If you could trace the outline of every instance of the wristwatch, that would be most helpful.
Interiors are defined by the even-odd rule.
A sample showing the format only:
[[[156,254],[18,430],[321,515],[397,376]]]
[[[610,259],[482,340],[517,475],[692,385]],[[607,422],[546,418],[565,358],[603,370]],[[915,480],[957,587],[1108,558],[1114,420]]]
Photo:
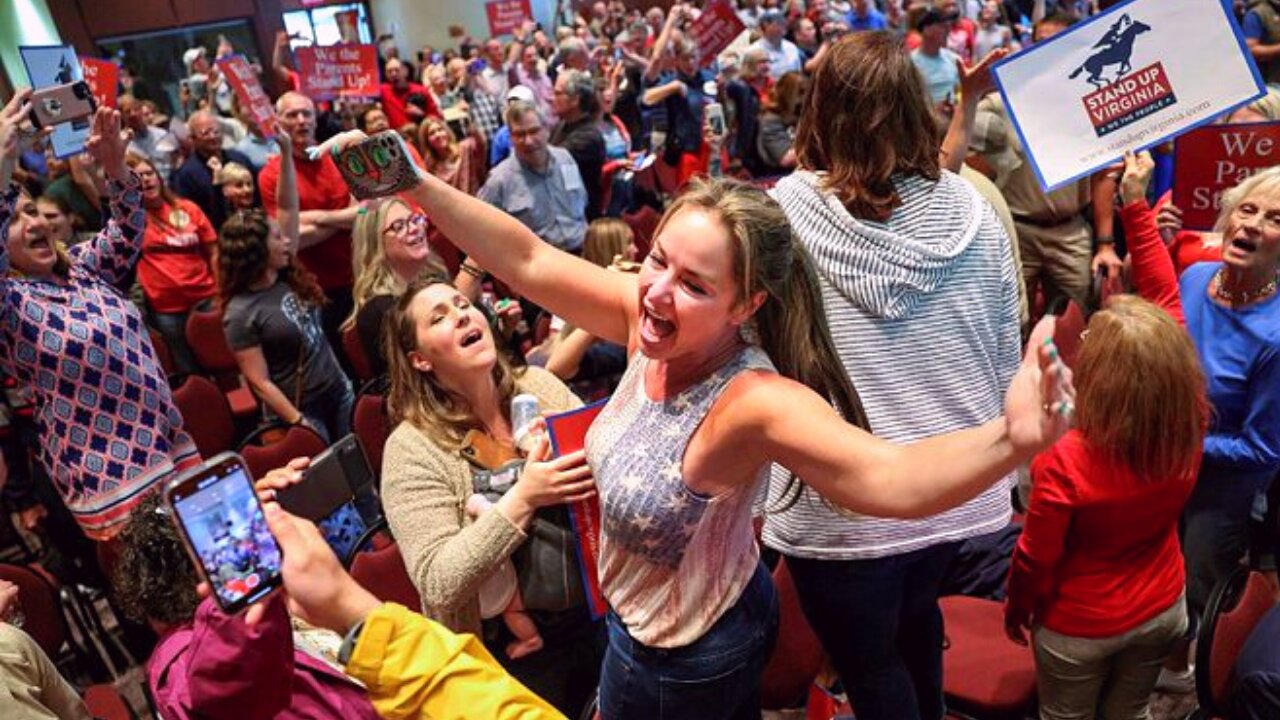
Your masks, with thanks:
[[[350,660],[363,629],[364,624],[364,620],[360,620],[347,633],[339,649],[337,657],[339,664],[345,666]]]

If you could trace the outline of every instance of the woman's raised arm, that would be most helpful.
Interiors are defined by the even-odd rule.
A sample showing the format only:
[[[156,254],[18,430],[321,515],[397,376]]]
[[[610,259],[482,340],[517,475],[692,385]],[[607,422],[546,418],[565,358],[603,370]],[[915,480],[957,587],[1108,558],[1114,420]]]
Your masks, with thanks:
[[[585,329],[595,335],[625,346],[638,313],[638,303],[635,276],[612,272],[558,249],[543,241],[515,218],[483,201],[462,192],[430,174],[419,172],[419,183],[408,193],[447,237],[478,264],[524,296],[574,325]],[[356,131],[337,136],[320,148],[323,152],[363,140],[363,134]]]

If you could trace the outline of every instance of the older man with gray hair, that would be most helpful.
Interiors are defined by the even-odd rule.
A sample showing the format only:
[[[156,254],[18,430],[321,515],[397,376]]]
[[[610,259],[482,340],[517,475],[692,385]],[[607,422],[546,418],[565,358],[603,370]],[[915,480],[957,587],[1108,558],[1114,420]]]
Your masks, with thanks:
[[[571,252],[580,252],[586,230],[587,192],[575,161],[567,150],[549,145],[549,134],[544,116],[537,105],[523,100],[517,100],[509,104],[505,116],[514,152],[491,170],[488,180],[478,193],[479,198],[505,211],[523,223],[542,239],[552,245]]]
[[[248,168],[253,166],[251,161],[239,151],[223,149],[222,130],[217,117],[208,110],[200,110],[191,114],[187,121],[187,129],[194,151],[177,170],[173,172],[170,185],[175,192],[197,204],[216,229],[220,228],[228,213],[228,207],[222,193],[214,184],[214,174],[224,165],[234,162]]]
[[[558,75],[554,89],[553,104],[559,120],[551,132],[551,144],[568,150],[577,165],[586,188],[588,199],[586,214],[588,220],[593,220],[600,215],[602,194],[602,172],[606,156],[604,139],[596,118],[600,108],[594,79],[588,72],[574,69],[564,69]]]

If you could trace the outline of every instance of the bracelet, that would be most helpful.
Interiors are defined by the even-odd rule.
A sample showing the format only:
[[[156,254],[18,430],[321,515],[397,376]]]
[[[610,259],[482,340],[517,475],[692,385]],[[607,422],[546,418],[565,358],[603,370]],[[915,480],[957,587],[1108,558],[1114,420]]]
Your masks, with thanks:
[[[476,279],[483,279],[484,275],[484,271],[480,268],[469,264],[467,262],[463,262],[459,269],[464,273]]]
[[[1100,245],[1115,245],[1115,238],[1112,236],[1099,236],[1095,238],[1095,244]]]

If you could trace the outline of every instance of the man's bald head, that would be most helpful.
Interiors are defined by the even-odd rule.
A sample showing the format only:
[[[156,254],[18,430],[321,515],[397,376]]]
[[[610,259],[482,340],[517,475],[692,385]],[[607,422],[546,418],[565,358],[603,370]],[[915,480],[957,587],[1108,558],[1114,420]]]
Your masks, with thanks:
[[[191,114],[187,121],[187,130],[194,147],[199,155],[206,158],[219,155],[221,150],[222,140],[221,126],[215,116],[210,112],[202,110]]]
[[[283,131],[289,134],[296,155],[301,157],[304,149],[315,144],[316,112],[314,103],[309,97],[297,92],[291,91],[283,94],[276,102],[277,119]]]

